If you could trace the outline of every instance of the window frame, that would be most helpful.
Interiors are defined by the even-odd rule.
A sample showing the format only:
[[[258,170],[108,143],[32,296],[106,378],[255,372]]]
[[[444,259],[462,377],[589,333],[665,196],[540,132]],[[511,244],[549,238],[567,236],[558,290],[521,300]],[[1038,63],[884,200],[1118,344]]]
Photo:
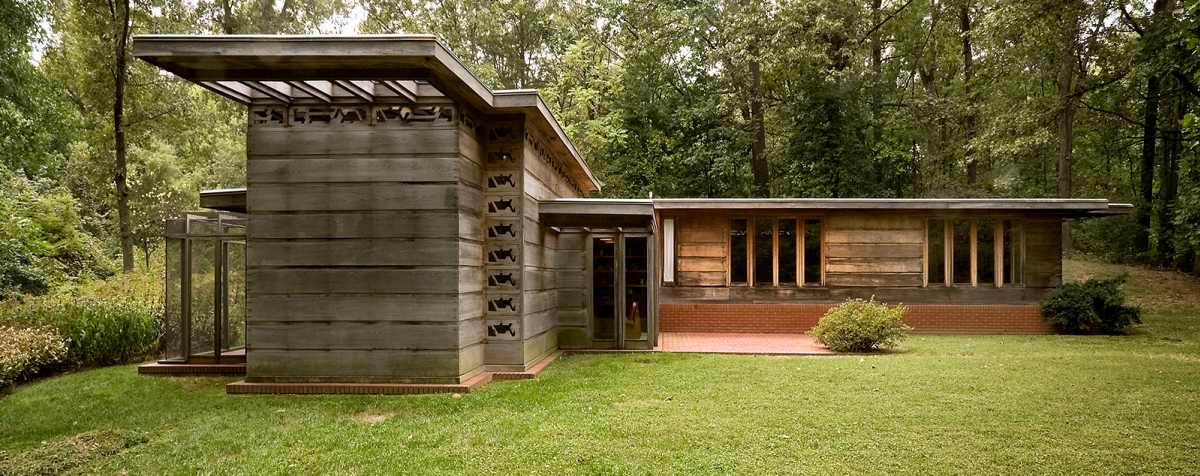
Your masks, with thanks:
[[[1025,286],[1026,254],[1026,235],[1022,218],[1010,216],[958,217],[952,216],[927,216],[924,221],[923,260],[923,287],[939,286],[946,287],[1021,287]],[[954,283],[954,223],[957,219],[969,221],[970,265],[971,283]],[[978,225],[980,220],[989,220],[993,222],[992,240],[993,270],[993,283],[979,284],[978,265],[978,244],[979,232]],[[929,281],[930,241],[930,223],[935,220],[942,221],[944,283],[933,283]],[[1004,256],[1006,249],[1004,245],[1004,223],[1013,223],[1020,230],[1016,256],[1011,257],[1019,263],[1019,279],[1012,283],[1005,283]]]
[[[819,282],[806,282],[805,277],[806,222],[815,220],[820,224],[817,238],[820,255],[819,262],[823,262],[825,253],[824,241],[825,231],[825,220],[818,216],[788,215],[738,215],[729,217],[725,220],[726,250],[727,255],[726,266],[726,286],[790,288],[824,286],[825,266],[820,267],[821,277]],[[755,283],[755,238],[758,231],[755,222],[760,220],[770,220],[772,224],[771,282]],[[779,250],[780,246],[780,220],[790,220],[794,221],[795,245],[795,267],[796,281],[780,284]],[[746,282],[732,282],[733,262],[732,221],[746,220]]]

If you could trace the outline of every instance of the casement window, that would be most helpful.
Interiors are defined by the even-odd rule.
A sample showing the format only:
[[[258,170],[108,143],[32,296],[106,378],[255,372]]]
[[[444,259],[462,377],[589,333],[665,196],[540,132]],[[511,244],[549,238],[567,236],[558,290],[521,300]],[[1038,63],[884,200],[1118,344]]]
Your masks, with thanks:
[[[733,285],[778,286],[810,286],[822,284],[821,221],[816,219],[757,217],[753,218],[739,218],[730,220],[729,249],[729,283]]]
[[[926,231],[926,285],[965,286],[991,286],[1018,285],[1023,283],[1023,261],[1022,230],[1019,220],[986,218],[988,219],[928,219]]]

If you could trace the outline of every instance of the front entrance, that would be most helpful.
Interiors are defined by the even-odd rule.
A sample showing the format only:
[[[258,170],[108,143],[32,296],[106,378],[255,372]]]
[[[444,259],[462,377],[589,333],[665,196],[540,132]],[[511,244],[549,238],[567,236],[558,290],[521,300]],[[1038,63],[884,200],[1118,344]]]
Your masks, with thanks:
[[[592,335],[593,347],[600,349],[653,349],[656,339],[656,299],[654,291],[654,244],[650,234],[630,234],[617,232],[610,235],[592,235],[591,246]]]

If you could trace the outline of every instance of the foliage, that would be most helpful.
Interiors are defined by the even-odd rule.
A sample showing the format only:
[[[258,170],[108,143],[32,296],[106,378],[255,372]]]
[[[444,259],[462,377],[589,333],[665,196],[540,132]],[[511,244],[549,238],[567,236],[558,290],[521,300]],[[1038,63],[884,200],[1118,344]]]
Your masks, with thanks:
[[[66,355],[68,344],[56,331],[48,328],[31,328],[0,326],[0,388],[35,375],[40,371],[59,363]]]
[[[1132,324],[1141,324],[1140,309],[1125,305],[1125,295],[1118,287],[1128,279],[1128,272],[1117,277],[1106,279],[1091,278],[1083,282],[1070,282],[1065,284],[1055,293],[1041,303],[1042,313],[1047,316],[1050,322],[1071,333],[1087,332],[1098,325],[1100,331],[1106,334],[1119,334]]]
[[[878,348],[893,347],[906,338],[912,327],[904,324],[902,319],[908,308],[901,305],[890,308],[885,304],[875,302],[873,297],[869,301],[853,298],[829,310],[807,334],[813,336],[816,343],[821,344],[836,352],[868,352]]]
[[[0,325],[52,328],[70,341],[62,363],[69,367],[107,365],[125,362],[158,352],[161,337],[162,293],[161,281],[152,275],[135,273],[88,284],[77,289],[84,295],[58,294],[26,298],[23,302],[15,300],[0,302]]]
[[[62,189],[38,190],[38,184],[21,177],[3,176],[4,169],[0,168],[0,230],[0,300],[26,294],[43,294],[58,286],[81,282],[94,277],[104,277],[112,274],[112,266],[101,245],[83,230],[81,220],[76,213],[77,203],[71,195]]]

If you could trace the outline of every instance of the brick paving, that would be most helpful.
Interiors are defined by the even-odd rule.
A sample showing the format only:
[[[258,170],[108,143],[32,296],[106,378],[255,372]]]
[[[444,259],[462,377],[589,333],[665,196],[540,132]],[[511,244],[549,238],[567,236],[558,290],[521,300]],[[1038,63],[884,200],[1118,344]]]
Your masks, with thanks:
[[[804,334],[773,333],[769,334],[759,333],[713,333],[691,332],[660,332],[659,345],[655,350],[669,352],[783,355],[802,355],[833,354],[829,350],[814,343],[812,337]]]

